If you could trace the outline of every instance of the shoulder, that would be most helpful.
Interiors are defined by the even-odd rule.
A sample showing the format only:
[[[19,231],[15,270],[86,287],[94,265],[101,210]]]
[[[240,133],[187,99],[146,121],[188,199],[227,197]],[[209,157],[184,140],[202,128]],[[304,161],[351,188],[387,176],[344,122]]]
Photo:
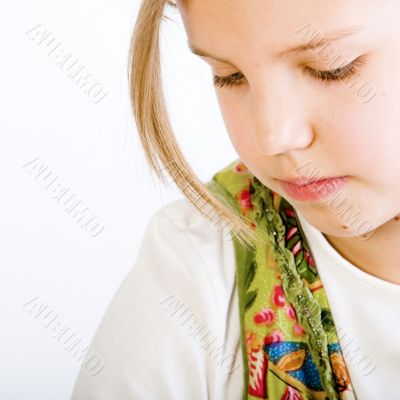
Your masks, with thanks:
[[[195,265],[203,263],[205,268],[218,261],[222,254],[230,253],[229,252],[233,246],[230,235],[220,229],[220,224],[211,221],[204,216],[191,204],[185,199],[182,198],[161,206],[151,217],[144,231],[142,238],[138,256],[138,262],[151,262],[153,268],[156,268],[156,259],[161,258],[168,260],[172,263],[171,257],[177,258],[187,263],[185,268],[195,269]],[[170,265],[170,272],[177,271],[183,265],[177,264]]]
[[[167,290],[174,291],[179,287],[179,291],[188,298],[193,297],[193,285],[196,292],[201,290],[200,297],[213,297],[217,293],[225,295],[221,292],[227,281],[233,284],[235,264],[233,244],[230,236],[220,230],[218,224],[212,222],[205,217],[191,204],[185,199],[178,199],[163,206],[156,211],[151,218],[144,232],[135,267],[136,271],[136,277],[141,277],[145,280],[156,275],[164,278],[171,277],[175,280],[159,289],[167,295]]]
[[[147,230],[151,230],[157,227],[167,229],[173,229],[177,231],[184,229],[198,230],[211,228],[207,219],[199,213],[197,209],[184,198],[179,198],[160,207],[152,216],[148,224]]]
[[[159,208],[150,219],[144,232],[137,259],[110,304],[99,326],[91,345],[92,349],[104,358],[104,368],[97,376],[87,376],[83,370],[78,377],[72,400],[99,400],[113,398],[149,398],[183,399],[197,393],[199,398],[207,398],[207,391],[229,390],[229,372],[220,366],[222,354],[209,354],[204,348],[202,341],[213,339],[217,347],[226,345],[235,350],[235,360],[241,358],[236,353],[239,336],[237,313],[232,303],[235,293],[235,263],[231,241],[227,240],[220,232],[185,199],[178,199]],[[236,385],[241,385],[241,367],[235,369]],[[168,370],[168,374],[162,374],[160,369]]]
[[[226,241],[231,245],[231,239],[230,235],[222,231],[219,222],[214,218],[208,219],[199,212],[194,205],[184,198],[181,198],[162,206],[153,214],[148,223],[144,232],[142,242],[146,242],[158,239],[167,242],[171,244],[175,243],[180,245],[182,239],[185,242],[192,240],[192,244],[197,247],[202,246],[207,246],[213,244],[215,249],[223,247]],[[181,251],[186,250],[181,245]]]

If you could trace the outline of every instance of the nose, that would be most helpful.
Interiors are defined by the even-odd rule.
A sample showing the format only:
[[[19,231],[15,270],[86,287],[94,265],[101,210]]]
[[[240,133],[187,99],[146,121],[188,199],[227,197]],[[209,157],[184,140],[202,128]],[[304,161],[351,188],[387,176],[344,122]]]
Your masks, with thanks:
[[[296,149],[301,149],[306,148],[314,141],[314,136],[307,112],[306,102],[306,98],[299,93],[296,94],[292,82],[275,81],[268,83],[264,82],[253,89],[252,96],[252,107],[254,122],[254,146],[255,150],[269,156],[286,153]]]

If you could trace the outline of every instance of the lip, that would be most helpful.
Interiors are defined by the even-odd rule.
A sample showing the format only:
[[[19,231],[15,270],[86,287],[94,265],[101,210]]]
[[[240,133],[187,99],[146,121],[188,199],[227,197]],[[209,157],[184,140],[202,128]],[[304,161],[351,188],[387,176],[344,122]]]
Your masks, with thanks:
[[[284,191],[291,197],[297,200],[306,201],[310,201],[323,199],[333,194],[348,181],[348,176],[341,176],[339,177],[331,177],[314,180],[305,178],[299,178],[288,180],[289,181],[277,179]]]

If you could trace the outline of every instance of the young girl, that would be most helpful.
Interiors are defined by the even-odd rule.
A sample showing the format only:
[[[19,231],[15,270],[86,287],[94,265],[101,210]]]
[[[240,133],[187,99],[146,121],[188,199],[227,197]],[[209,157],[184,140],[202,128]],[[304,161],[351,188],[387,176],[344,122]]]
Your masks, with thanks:
[[[146,230],[136,264],[112,301],[91,346],[104,360],[104,368],[93,377],[82,369],[72,399],[150,399],[354,399],[363,400],[400,398],[400,267],[399,263],[400,137],[400,79],[396,79],[400,68],[400,5],[398,1],[341,0],[336,2],[259,0],[179,0],[177,4],[161,0],[143,0],[132,41],[130,82],[133,108],[147,160],[160,178],[171,177],[185,197],[162,207],[152,218]],[[186,162],[174,138],[166,112],[160,76],[159,31],[167,7],[176,7],[182,18],[191,50],[211,66],[216,93],[229,136],[239,156],[205,183],[199,180]]]

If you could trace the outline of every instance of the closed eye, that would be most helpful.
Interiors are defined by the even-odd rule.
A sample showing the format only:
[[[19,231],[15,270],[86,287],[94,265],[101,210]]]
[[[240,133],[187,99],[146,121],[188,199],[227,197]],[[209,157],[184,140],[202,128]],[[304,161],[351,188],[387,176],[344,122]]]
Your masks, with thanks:
[[[326,71],[316,70],[308,67],[304,68],[309,71],[310,75],[318,80],[323,81],[338,81],[343,80],[357,73],[359,69],[359,67],[365,64],[365,60],[361,57],[358,58],[346,65],[332,70],[324,70]]]
[[[225,86],[230,87],[243,85],[245,79],[244,75],[240,72],[236,72],[236,73],[226,76],[222,77],[217,75],[213,75],[213,82],[215,86],[221,88]]]
[[[305,67],[305,70],[314,78],[320,81],[329,82],[340,81],[345,79],[357,73],[360,66],[365,64],[365,61],[362,56],[361,56],[356,59],[348,64],[342,67],[329,70],[316,70],[309,67]],[[243,85],[246,81],[245,77],[240,71],[235,73],[227,76],[223,76],[213,75],[213,85],[219,88],[226,87],[237,87]]]

